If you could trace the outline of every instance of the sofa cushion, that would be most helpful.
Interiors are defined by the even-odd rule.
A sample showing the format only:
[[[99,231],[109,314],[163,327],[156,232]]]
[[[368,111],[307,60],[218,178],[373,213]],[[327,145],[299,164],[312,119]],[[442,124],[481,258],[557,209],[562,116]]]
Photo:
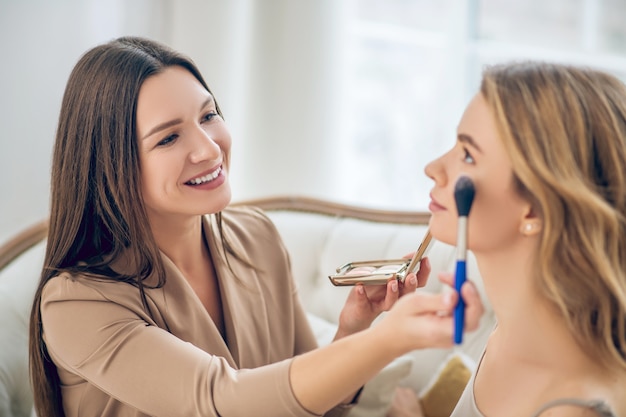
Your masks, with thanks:
[[[15,417],[30,417],[33,404],[28,372],[28,325],[32,301],[41,271],[46,244],[42,242],[29,250],[15,261],[0,272],[0,416]]]

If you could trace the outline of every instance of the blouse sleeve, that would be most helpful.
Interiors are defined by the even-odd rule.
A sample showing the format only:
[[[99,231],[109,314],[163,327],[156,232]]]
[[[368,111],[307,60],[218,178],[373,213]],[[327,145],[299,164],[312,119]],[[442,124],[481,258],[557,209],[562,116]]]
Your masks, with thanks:
[[[273,241],[277,242],[283,253],[289,277],[288,282],[292,287],[294,313],[293,312],[295,333],[295,348],[296,354],[304,353],[319,347],[315,338],[305,311],[300,300],[298,290],[292,275],[291,258],[278,231],[273,223],[260,211],[258,211],[270,227],[274,236]],[[358,402],[362,390],[359,390],[351,403],[338,405],[324,414],[324,417],[345,417],[349,412]]]
[[[59,367],[87,381],[114,398],[151,416],[271,416],[284,415],[310,417],[315,415],[304,409],[296,400],[291,389],[289,378],[290,359],[253,369],[234,370],[224,358],[211,355],[192,345],[149,323],[132,308],[106,298],[95,283],[82,279],[62,275],[50,280],[44,289],[41,308],[44,336],[50,356]]]

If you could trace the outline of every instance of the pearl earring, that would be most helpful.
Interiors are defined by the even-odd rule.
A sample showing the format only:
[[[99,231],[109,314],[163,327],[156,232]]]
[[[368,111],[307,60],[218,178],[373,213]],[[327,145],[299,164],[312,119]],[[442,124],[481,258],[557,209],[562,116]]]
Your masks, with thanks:
[[[532,223],[529,223],[525,224],[525,231],[527,232],[531,232],[534,228],[534,224]]]

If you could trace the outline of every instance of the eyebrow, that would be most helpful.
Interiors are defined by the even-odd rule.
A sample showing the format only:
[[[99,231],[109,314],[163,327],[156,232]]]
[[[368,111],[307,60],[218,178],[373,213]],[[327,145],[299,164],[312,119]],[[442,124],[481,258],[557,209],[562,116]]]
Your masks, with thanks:
[[[178,118],[177,119],[173,119],[159,124],[154,127],[145,135],[140,140],[144,140],[158,132],[168,128],[175,125],[182,123],[182,119]],[[200,107],[200,109],[204,109],[204,108],[214,101],[212,95],[208,95],[210,96],[204,101]]]
[[[474,139],[470,136],[466,134],[457,134],[457,139],[459,142],[464,143],[474,148],[479,152],[482,153],[482,150],[478,145]]]

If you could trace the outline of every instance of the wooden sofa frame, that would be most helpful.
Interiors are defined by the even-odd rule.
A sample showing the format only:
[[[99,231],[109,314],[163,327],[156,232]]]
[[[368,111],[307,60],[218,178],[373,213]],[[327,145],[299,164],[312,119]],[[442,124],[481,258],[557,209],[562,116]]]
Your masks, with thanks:
[[[431,213],[419,211],[385,210],[334,202],[322,199],[299,196],[280,196],[276,197],[268,197],[238,201],[231,205],[252,205],[268,211],[284,210],[289,211],[302,211],[338,217],[347,217],[382,223],[413,224],[427,224]],[[46,238],[48,229],[48,220],[44,219],[20,231],[0,247],[0,271],[29,249]]]

